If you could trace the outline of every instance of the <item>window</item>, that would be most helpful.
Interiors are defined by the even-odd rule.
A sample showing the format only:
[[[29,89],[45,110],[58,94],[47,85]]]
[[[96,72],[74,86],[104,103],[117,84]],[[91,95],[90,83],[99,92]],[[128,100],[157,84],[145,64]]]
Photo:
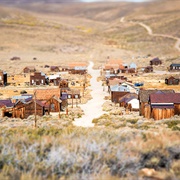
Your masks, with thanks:
[[[51,110],[54,111],[55,109],[55,105],[53,104],[51,104]]]
[[[34,80],[32,78],[32,84],[34,84]]]
[[[43,85],[44,82],[42,78],[41,82]]]
[[[78,99],[78,95],[76,93],[75,98],[76,99]]]
[[[68,99],[71,99],[71,95],[68,95]]]

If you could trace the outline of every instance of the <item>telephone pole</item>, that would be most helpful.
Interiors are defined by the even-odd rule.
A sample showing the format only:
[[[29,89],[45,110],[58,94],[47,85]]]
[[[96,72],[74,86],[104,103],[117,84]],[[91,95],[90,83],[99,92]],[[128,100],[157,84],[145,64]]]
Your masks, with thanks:
[[[36,108],[36,90],[34,93],[34,101],[35,105],[34,103],[35,109],[34,108],[35,113],[35,127],[37,127],[37,120],[36,113],[37,115]]]

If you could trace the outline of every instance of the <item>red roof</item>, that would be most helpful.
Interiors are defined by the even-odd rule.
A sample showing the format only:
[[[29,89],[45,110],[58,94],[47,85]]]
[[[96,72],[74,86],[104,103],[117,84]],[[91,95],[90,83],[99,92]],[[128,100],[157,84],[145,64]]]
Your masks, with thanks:
[[[180,93],[157,93],[155,94],[151,94],[150,97],[150,102],[153,103],[180,103]]]

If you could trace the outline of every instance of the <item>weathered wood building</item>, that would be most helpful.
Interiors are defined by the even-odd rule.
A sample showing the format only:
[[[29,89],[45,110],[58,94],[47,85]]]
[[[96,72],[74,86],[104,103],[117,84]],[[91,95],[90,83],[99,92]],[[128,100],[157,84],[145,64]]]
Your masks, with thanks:
[[[155,93],[150,95],[150,105],[151,107],[150,114],[151,112],[150,117],[154,118],[156,120],[166,119],[174,116],[175,115],[180,115],[180,93]]]
[[[156,66],[157,65],[161,65],[162,63],[162,61],[157,57],[151,60],[150,61],[150,66],[155,65]]]
[[[34,99],[30,101],[18,101],[15,105],[12,112],[12,117],[16,118],[20,118],[25,119],[29,117],[31,115],[35,115],[35,111],[36,113],[36,115],[41,116],[46,115],[44,114],[49,113],[48,111],[48,107],[43,103],[41,101],[37,100],[35,101]]]
[[[119,102],[119,98],[120,98],[129,93],[130,92],[129,88],[121,85],[116,85],[111,87],[110,86],[111,97],[111,101],[115,103],[118,103]]]
[[[180,64],[171,64],[169,67],[169,71],[180,71]]]
[[[7,73],[1,70],[0,71],[0,87],[8,85],[7,84]]]
[[[140,107],[139,112],[140,116],[144,116],[144,117],[149,119],[151,116],[150,98],[150,97],[151,94],[160,93],[158,94],[162,93],[166,94],[167,93],[175,93],[174,90],[158,90],[156,89],[152,90],[148,90],[140,89],[139,94],[139,109]]]
[[[49,108],[49,112],[60,112],[61,108],[61,104],[62,102],[58,97],[54,96],[52,96],[52,97],[45,102],[45,103]]]
[[[60,70],[58,66],[50,66],[50,71],[53,72],[60,72]]]
[[[74,64],[69,64],[68,66],[68,70],[69,74],[79,74],[84,75],[82,74],[87,74],[87,65],[84,63],[72,63]]]
[[[153,67],[152,66],[148,66],[144,68],[143,71],[145,73],[149,73],[153,72]]]
[[[46,83],[46,81],[45,74],[40,72],[35,72],[34,75],[30,75],[30,85],[45,85]]]
[[[171,76],[165,79],[165,84],[170,85],[179,85],[180,81],[180,76],[178,77]]]
[[[32,73],[36,72],[36,68],[33,66],[28,66],[23,69],[23,73]]]

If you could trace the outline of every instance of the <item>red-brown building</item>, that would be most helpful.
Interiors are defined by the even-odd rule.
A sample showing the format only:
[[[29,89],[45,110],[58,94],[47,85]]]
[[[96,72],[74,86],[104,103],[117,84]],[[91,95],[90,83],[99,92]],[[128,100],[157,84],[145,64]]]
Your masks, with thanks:
[[[171,76],[165,79],[165,84],[170,85],[179,85],[180,81],[180,75],[179,77],[175,77]]]
[[[46,83],[46,81],[45,74],[44,74],[40,72],[35,72],[34,75],[30,75],[30,85],[45,85]]]

